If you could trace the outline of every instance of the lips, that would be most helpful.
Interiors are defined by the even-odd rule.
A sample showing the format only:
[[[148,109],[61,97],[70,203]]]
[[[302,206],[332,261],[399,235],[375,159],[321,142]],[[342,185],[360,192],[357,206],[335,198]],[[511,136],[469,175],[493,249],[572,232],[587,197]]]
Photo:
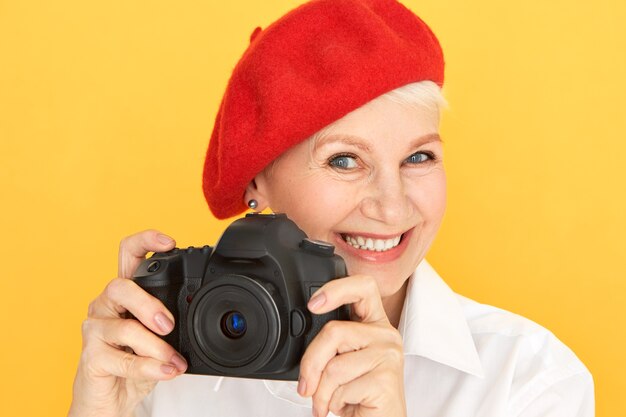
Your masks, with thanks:
[[[394,248],[401,242],[402,235],[398,235],[394,237],[383,239],[357,235],[345,234],[340,235],[346,243],[357,249],[379,252],[384,252]]]

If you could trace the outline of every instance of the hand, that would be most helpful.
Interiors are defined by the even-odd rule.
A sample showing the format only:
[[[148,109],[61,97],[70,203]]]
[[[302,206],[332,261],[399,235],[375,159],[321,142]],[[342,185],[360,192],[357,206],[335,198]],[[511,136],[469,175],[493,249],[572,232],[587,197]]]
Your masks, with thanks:
[[[312,396],[314,417],[324,417],[330,411],[336,415],[354,417],[402,417],[406,415],[403,372],[404,358],[401,335],[390,323],[384,310],[376,281],[371,276],[357,275],[331,281],[318,290],[309,302],[308,307],[311,312],[318,314],[326,313],[342,305],[350,304],[354,321],[332,321],[327,323],[309,345],[301,361],[298,391],[303,396]]]
[[[136,406],[152,389],[157,381],[172,379],[186,370],[187,365],[184,359],[169,345],[152,332],[166,336],[174,327],[174,318],[161,302],[150,295],[129,279],[148,252],[170,250],[176,245],[173,240],[152,229],[129,236],[121,241],[119,250],[118,277],[110,282],[99,296],[89,305],[88,316],[82,325],[83,346],[73,390],[73,399],[69,413],[69,417],[106,416],[131,416]],[[124,315],[128,311],[138,319],[125,319]]]

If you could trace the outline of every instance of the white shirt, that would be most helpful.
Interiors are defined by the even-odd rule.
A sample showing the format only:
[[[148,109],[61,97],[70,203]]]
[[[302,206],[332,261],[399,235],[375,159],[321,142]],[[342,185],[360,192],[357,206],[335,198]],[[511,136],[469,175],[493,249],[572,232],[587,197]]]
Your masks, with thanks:
[[[481,304],[454,293],[427,262],[423,261],[410,279],[399,326],[402,335],[405,355],[405,392],[408,417],[591,417],[595,415],[593,381],[589,372],[572,351],[547,330],[525,318],[491,306]],[[171,381],[161,382],[137,409],[137,417],[162,417],[183,416],[188,417],[311,416],[311,399],[298,397],[295,382],[275,381],[190,375],[183,375]]]

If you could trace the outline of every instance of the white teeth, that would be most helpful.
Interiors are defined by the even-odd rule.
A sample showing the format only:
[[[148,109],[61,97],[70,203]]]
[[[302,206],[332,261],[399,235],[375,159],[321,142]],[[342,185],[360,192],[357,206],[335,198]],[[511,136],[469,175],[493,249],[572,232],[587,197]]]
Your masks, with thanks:
[[[374,251],[380,252],[389,250],[397,246],[401,239],[401,235],[394,238],[386,239],[380,239],[366,238],[361,236],[357,236],[343,235],[344,240],[349,244],[358,249]]]

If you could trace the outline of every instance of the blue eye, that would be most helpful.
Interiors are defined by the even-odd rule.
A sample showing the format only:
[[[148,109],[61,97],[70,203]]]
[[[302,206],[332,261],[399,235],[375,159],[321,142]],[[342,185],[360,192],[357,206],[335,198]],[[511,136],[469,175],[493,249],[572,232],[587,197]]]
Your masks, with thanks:
[[[406,160],[406,162],[410,164],[418,164],[434,159],[433,155],[429,153],[423,152],[417,152],[409,156]]]
[[[330,158],[328,162],[330,166],[341,169],[351,169],[357,167],[356,158],[352,156],[348,155],[339,155]]]

